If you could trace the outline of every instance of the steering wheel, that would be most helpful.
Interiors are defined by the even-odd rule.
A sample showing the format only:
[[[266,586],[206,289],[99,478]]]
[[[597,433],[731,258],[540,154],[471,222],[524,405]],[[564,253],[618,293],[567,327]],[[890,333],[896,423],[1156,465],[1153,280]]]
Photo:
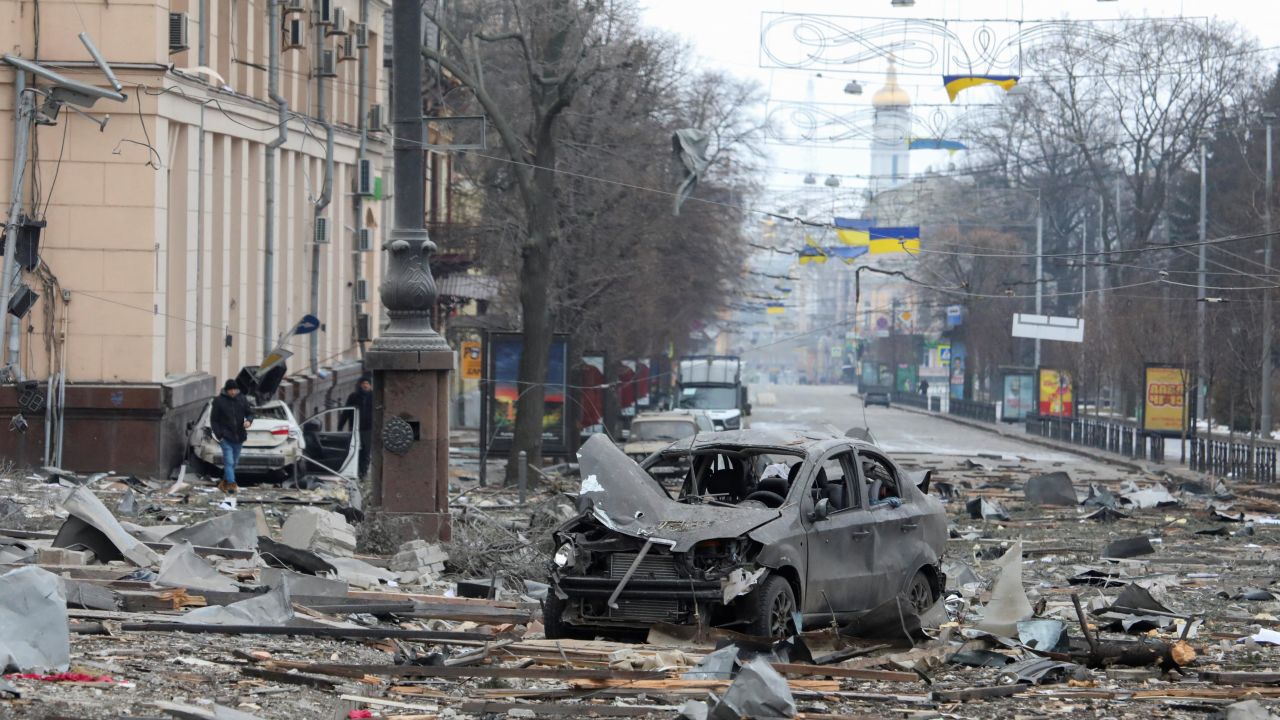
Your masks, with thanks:
[[[770,508],[777,508],[782,506],[785,502],[785,498],[778,494],[771,491],[758,490],[751,493],[744,498],[743,502],[755,500],[762,503]]]

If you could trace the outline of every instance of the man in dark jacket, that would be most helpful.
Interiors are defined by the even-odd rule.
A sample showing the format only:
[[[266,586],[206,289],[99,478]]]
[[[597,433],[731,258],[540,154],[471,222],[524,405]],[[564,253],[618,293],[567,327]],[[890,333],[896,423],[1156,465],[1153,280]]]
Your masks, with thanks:
[[[224,468],[224,478],[218,482],[218,488],[225,493],[234,494],[237,489],[235,471],[247,433],[253,419],[252,409],[245,397],[241,395],[239,387],[234,380],[228,379],[224,385],[223,392],[213,399],[210,420],[211,431],[221,446]]]
[[[370,375],[364,374],[358,381],[356,390],[349,395],[346,401],[345,407],[357,409],[359,417],[359,424],[358,429],[360,445],[358,465],[360,477],[365,477],[369,466],[371,454],[371,432],[373,416],[373,395]],[[340,429],[345,428],[349,423],[349,416],[344,415],[340,423]]]

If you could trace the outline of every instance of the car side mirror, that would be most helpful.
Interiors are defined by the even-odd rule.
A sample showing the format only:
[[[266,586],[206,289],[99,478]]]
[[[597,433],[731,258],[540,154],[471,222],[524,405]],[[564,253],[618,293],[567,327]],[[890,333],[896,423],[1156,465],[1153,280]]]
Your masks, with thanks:
[[[816,522],[826,520],[830,514],[830,502],[828,498],[823,498],[818,500],[810,516],[811,521]]]

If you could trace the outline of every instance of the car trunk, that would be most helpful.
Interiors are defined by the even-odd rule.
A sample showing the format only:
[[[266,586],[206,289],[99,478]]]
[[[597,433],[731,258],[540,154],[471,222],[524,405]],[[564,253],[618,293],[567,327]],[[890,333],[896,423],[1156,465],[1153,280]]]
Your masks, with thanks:
[[[272,419],[255,419],[248,431],[244,447],[249,448],[272,448],[283,444],[288,440],[289,424],[284,421]]]

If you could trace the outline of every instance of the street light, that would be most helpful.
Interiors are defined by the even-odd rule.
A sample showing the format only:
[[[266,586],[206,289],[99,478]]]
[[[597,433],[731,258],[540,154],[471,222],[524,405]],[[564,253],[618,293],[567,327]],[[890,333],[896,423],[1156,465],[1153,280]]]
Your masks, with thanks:
[[[827,187],[835,188],[840,186],[840,179],[835,175],[833,174],[828,176],[824,183]]]
[[[844,86],[844,93],[852,95],[859,95],[863,94],[863,87],[855,80],[851,80]]]
[[[816,177],[813,173],[809,173],[805,175],[803,180],[804,184],[809,185],[815,185],[817,181],[816,182]]]
[[[1273,368],[1272,359],[1272,294],[1270,290],[1263,290],[1263,334],[1261,392],[1261,431],[1266,438],[1270,435],[1272,419],[1271,377]],[[1266,128],[1265,138],[1266,146],[1264,222],[1264,271],[1269,275],[1271,271],[1273,246],[1272,229],[1273,177],[1272,130],[1277,116],[1271,112],[1265,112],[1262,116]]]

